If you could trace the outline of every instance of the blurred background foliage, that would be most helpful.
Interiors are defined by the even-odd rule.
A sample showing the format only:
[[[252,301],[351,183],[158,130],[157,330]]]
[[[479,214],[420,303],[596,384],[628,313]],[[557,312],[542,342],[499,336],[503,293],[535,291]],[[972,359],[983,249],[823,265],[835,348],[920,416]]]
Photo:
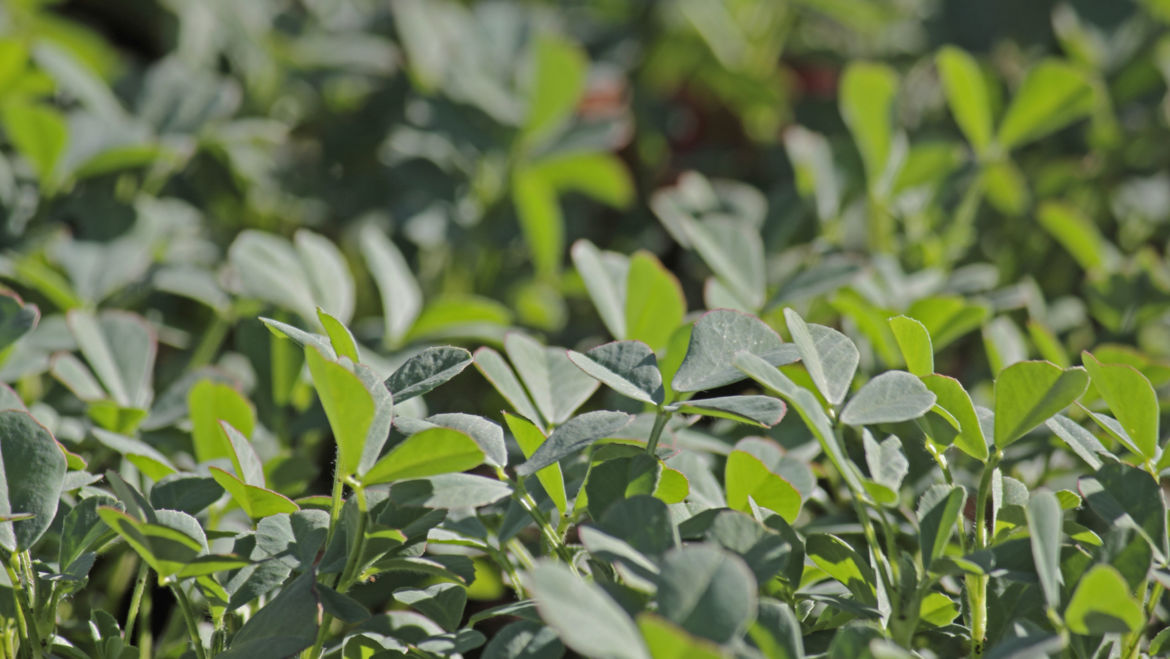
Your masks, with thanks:
[[[511,326],[543,333],[549,344],[576,346],[607,338],[569,253],[574,240],[590,240],[614,268],[633,250],[648,249],[680,277],[690,310],[732,306],[773,318],[782,305],[799,305],[812,320],[838,325],[863,342],[867,363],[894,366],[901,360],[884,318],[911,309],[949,349],[939,370],[978,379],[1031,355],[1066,364],[1081,349],[1113,343],[1112,359],[1135,364],[1162,385],[1170,375],[1170,271],[1165,256],[1170,230],[1169,2],[1045,2],[933,0],[736,0],[457,2],[450,0],[5,0],[0,7],[0,277],[45,314],[40,326],[5,353],[0,379],[17,382],[26,401],[45,393],[53,353],[76,347],[63,318],[68,309],[130,309],[147,316],[161,343],[156,381],[161,391],[195,368],[216,364],[248,383],[270,428],[282,428],[274,410],[290,401],[273,374],[271,347],[257,313],[315,327],[317,305],[354,326],[359,341],[391,366],[428,341],[496,344]]]

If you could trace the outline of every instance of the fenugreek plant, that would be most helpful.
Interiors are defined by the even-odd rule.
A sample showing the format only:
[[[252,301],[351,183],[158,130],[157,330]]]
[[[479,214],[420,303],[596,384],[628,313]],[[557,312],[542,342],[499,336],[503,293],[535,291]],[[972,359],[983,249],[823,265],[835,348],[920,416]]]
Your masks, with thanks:
[[[3,0],[0,8],[0,460],[0,659],[518,657],[1132,658],[1170,656],[1170,552],[1163,478],[1170,470],[1161,410],[1170,402],[1170,236],[1167,2],[1159,0],[1014,8],[930,0],[663,0],[651,3],[418,0],[249,0],[245,2]]]
[[[178,422],[157,403],[147,416],[155,340],[142,320],[125,314],[70,314],[66,322],[83,358],[59,353],[51,369],[85,405],[94,444],[123,456],[119,468],[92,475],[85,460],[56,441],[45,409],[26,410],[10,392],[2,421],[5,575],[5,652],[11,656],[139,656],[154,642],[145,611],[166,592],[173,598],[183,627],[170,630],[196,657],[451,656],[481,648],[489,656],[558,656],[566,647],[586,656],[1039,656],[1157,655],[1168,637],[1161,601],[1168,580],[1166,510],[1157,476],[1170,462],[1160,437],[1157,394],[1141,370],[1084,353],[1078,368],[1023,360],[1001,370],[979,406],[961,382],[935,371],[930,327],[904,314],[887,320],[906,368],[858,376],[859,350],[849,337],[786,308],[782,315],[788,340],[756,316],[720,308],[689,318],[676,283],[654,258],[640,253],[621,268],[580,243],[577,264],[616,340],[582,351],[545,346],[528,334],[508,333],[498,350],[432,347],[413,353],[387,375],[362,359],[362,348],[338,318],[318,309],[319,333],[267,318],[272,359],[285,360],[286,387],[310,381],[332,437],[331,491],[290,498],[270,486],[277,470],[251,402],[212,375],[191,378],[182,396],[192,452],[168,456],[134,436],[144,426]],[[63,606],[85,583],[96,559],[126,546],[138,560],[134,591],[124,619],[97,610],[84,647],[57,628]],[[473,365],[510,406],[496,420],[461,412],[426,413],[411,404]],[[502,604],[467,614],[468,591],[487,578],[509,591]],[[14,335],[36,324],[36,308],[6,297]],[[579,412],[604,384],[612,408]]]

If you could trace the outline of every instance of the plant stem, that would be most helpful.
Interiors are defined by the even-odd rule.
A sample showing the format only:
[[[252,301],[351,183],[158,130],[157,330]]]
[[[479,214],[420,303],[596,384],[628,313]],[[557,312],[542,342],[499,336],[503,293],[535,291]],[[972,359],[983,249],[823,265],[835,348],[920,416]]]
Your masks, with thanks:
[[[351,584],[354,577],[351,573],[355,570],[365,546],[365,532],[368,519],[367,501],[363,489],[359,487],[353,487],[359,511],[357,532],[353,546],[347,558],[346,563],[336,583],[339,592],[344,592]],[[343,502],[342,496],[344,484],[338,473],[334,483],[329,531],[327,535],[326,548],[330,546],[334,534],[339,521]],[[329,613],[323,613],[313,646],[301,655],[307,659],[320,656],[333,619]]]
[[[672,413],[667,412],[660,406],[658,409],[653,427],[646,445],[646,452],[651,455],[655,455],[656,450],[663,430]]]
[[[149,624],[153,607],[152,589],[145,587],[139,608],[139,616],[146,622],[139,627],[137,647],[139,648],[139,655],[140,659],[147,659],[153,656],[153,635]]]
[[[18,572],[20,553],[13,553],[9,561],[5,563],[5,568],[11,583],[17,619],[20,645],[20,655],[33,656],[33,648],[39,651],[41,647],[39,636],[33,616],[33,609],[28,593]]]
[[[522,479],[518,478],[514,480],[509,478],[502,468],[497,468],[497,477],[504,481],[509,482],[513,488],[513,495],[516,500],[534,520],[551,548],[573,573],[577,575],[577,570],[573,562],[572,554],[534,500],[523,485]]]
[[[180,585],[176,583],[171,585],[171,589],[175,593],[177,601],[179,602],[188,631],[192,641],[197,659],[207,659],[206,652],[202,644],[201,638],[199,634],[197,622],[192,604]]]
[[[856,513],[863,528],[863,532],[869,547],[872,552],[879,568],[878,572],[889,596],[894,597],[894,583],[891,576],[892,572],[889,561],[885,556],[878,541],[872,522],[869,518],[868,513],[860,498],[854,497],[853,500]]]
[[[987,588],[989,579],[988,575],[968,575],[966,579],[969,607],[971,618],[970,624],[971,634],[971,658],[976,659],[982,658],[985,648],[987,625]],[[997,449],[989,458],[985,464],[976,499],[975,524],[975,551],[986,548],[988,541],[986,518],[986,503],[994,473],[1002,457],[1002,452]]]
[[[127,644],[134,644],[133,634],[140,608],[149,572],[149,567],[144,561],[140,561],[137,579],[130,603],[124,630],[123,638]]]
[[[192,371],[209,363],[214,358],[233,323],[233,319],[228,318],[217,312],[215,318],[203,332],[199,342],[193,351],[187,365],[187,372]]]
[[[366,497],[363,489],[355,486],[354,493],[358,508],[358,523],[354,546],[347,560],[346,565],[339,580],[337,590],[343,593],[360,577],[362,555],[366,544],[365,534],[369,516]]]
[[[326,552],[330,546],[340,518],[343,502],[344,484],[341,475],[335,470],[335,475],[331,501],[330,520],[325,545]]]

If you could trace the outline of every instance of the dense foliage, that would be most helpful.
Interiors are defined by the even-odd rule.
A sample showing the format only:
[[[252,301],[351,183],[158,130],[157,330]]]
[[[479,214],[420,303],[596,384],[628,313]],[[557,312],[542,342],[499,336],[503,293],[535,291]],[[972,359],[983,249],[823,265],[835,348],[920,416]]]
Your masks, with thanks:
[[[571,652],[594,657],[1137,657],[1170,655],[1170,538],[1162,479],[1170,470],[1159,405],[1170,393],[1170,60],[1170,2],[970,3],[959,0],[687,0],[558,3],[431,0],[5,0],[0,10],[0,311],[0,657],[557,657]]]

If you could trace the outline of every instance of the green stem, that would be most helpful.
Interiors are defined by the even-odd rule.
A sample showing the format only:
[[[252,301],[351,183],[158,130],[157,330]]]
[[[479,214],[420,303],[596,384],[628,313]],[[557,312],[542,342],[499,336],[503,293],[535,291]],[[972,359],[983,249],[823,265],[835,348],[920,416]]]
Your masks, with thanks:
[[[531,570],[535,567],[535,561],[525,545],[515,537],[508,541],[507,545],[511,552],[517,559],[524,569]]]
[[[20,553],[12,553],[10,561],[5,563],[5,568],[11,583],[17,619],[21,655],[33,656],[33,648],[40,650],[41,644],[33,615],[33,609],[28,593],[18,572]]]
[[[362,556],[366,545],[365,535],[369,517],[366,497],[364,491],[361,487],[354,487],[354,493],[358,508],[358,521],[356,537],[354,546],[347,560],[346,565],[340,578],[337,590],[343,593],[360,578]]]
[[[856,513],[863,528],[863,532],[869,547],[873,553],[879,569],[878,571],[888,596],[892,598],[895,596],[894,582],[891,577],[892,571],[889,561],[885,556],[878,541],[872,522],[869,518],[868,513],[861,499],[854,497],[853,501]]]
[[[932,440],[924,443],[927,450],[939,466],[942,472],[947,485],[954,485],[954,479],[945,455],[939,451]]]
[[[201,638],[199,634],[197,621],[192,604],[184,591],[179,584],[172,584],[171,589],[175,594],[180,606],[195,652],[197,659],[207,659],[206,651],[202,644]]]
[[[354,490],[359,508],[358,531],[353,548],[348,557],[344,568],[336,583],[340,592],[348,588],[350,575],[364,550],[364,538],[368,514],[364,490],[357,486]],[[340,518],[343,501],[342,497],[344,485],[342,478],[337,473],[334,484],[329,529],[325,546],[329,548]],[[321,656],[325,641],[333,619],[329,613],[323,613],[313,646],[301,655],[306,659],[310,659]]]
[[[129,608],[125,625],[123,638],[127,644],[134,644],[133,634],[140,608],[149,572],[149,567],[144,561],[140,563],[136,582]]]
[[[656,450],[663,430],[672,413],[667,412],[659,406],[652,430],[646,445],[646,452],[651,455],[655,455]]]
[[[1160,582],[1155,586],[1154,597],[1147,601],[1146,599],[1150,594],[1150,581],[1148,577],[1143,583],[1141,589],[1142,600],[1146,601],[1148,613],[1146,623],[1124,637],[1123,650],[1121,656],[1125,659],[1137,659],[1140,655],[1140,645],[1144,634],[1144,630],[1152,613],[1151,601],[1156,608],[1157,599],[1160,595]]]
[[[990,578],[986,575],[968,575],[966,579],[969,607],[971,619],[970,624],[972,645],[971,650],[971,659],[980,659],[983,655],[985,648],[987,625],[987,587]],[[989,458],[985,464],[976,499],[975,524],[975,550],[985,549],[989,540],[986,521],[986,503],[994,473],[1003,454],[997,449]]]
[[[187,366],[187,371],[189,372],[210,363],[215,356],[232,326],[232,320],[217,313],[214,319],[204,331],[199,341],[192,353]]]
[[[509,482],[513,489],[513,495],[516,500],[535,521],[547,543],[551,548],[573,573],[577,575],[577,570],[573,562],[573,556],[558,534],[524,486],[521,478],[513,479],[509,478],[502,468],[497,468],[497,477],[504,481]]]
[[[518,601],[527,598],[517,570],[514,565],[505,552],[487,545],[486,548],[487,552],[497,564],[507,577]]]
[[[140,659],[147,659],[153,656],[153,636],[149,623],[151,616],[153,607],[152,588],[145,588],[140,602],[139,611],[139,617],[148,622],[139,626],[139,630],[137,644]]]
[[[330,546],[340,518],[343,502],[344,484],[340,473],[335,471],[335,476],[332,494],[330,514],[330,520],[325,545],[326,551]]]

